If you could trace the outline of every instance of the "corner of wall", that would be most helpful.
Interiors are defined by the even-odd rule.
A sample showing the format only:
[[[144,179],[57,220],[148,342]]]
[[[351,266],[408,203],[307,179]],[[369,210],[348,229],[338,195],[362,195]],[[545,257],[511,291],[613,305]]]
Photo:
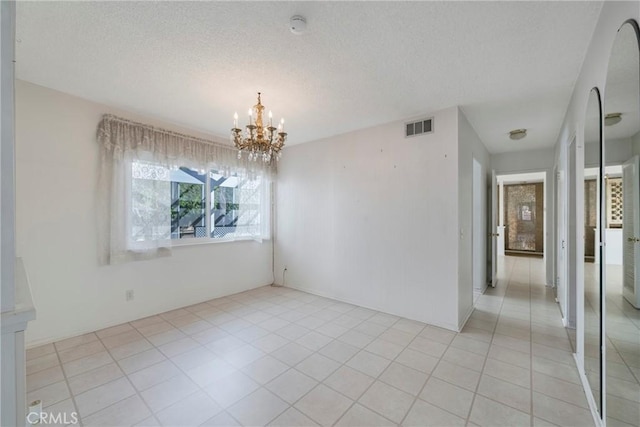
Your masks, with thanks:
[[[486,281],[486,262],[482,262],[482,273],[474,272],[474,257],[486,258],[486,240],[487,233],[486,184],[485,179],[490,176],[491,164],[491,157],[486,147],[460,108],[456,106],[458,122],[458,175],[458,198],[458,234],[457,238],[458,254],[458,284],[457,288],[458,308],[458,328],[462,328],[473,310],[473,298],[474,276],[480,276],[479,280]],[[481,175],[484,179],[480,186],[480,194],[481,206],[473,206],[474,185],[473,166],[474,159],[481,165]],[[480,230],[475,230],[482,242],[479,246],[483,249],[474,249],[473,228],[474,212],[480,212]]]

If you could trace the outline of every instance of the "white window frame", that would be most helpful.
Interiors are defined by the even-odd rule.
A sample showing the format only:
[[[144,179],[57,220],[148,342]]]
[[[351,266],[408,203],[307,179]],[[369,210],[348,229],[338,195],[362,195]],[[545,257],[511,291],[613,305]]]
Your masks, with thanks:
[[[216,169],[211,167],[203,170],[207,178],[204,183],[205,189],[205,217],[206,237],[197,237],[183,239],[179,238],[175,239],[171,238],[164,240],[155,240],[152,242],[166,242],[168,246],[174,247],[235,242],[244,241],[254,241],[258,240],[255,236],[242,235],[238,236],[216,238],[211,236],[213,229],[213,225],[211,219],[212,192],[210,175],[208,175]],[[126,159],[125,190],[126,188],[125,199],[127,216],[126,220],[126,236],[128,248],[135,251],[148,249],[147,241],[134,241],[132,238],[132,223],[131,219],[132,197],[132,185],[133,181],[132,170],[132,164],[139,161],[144,162],[154,163],[153,160],[147,160],[144,155],[139,157]],[[270,221],[273,214],[272,209],[272,184],[268,178],[264,176],[260,176],[262,189],[261,191],[265,192],[266,200],[263,199],[267,206],[261,206],[262,212],[268,212],[268,218],[261,218],[261,229],[259,240],[263,240],[268,241],[272,238]],[[185,165],[180,167],[191,168]],[[266,225],[262,221],[267,221]],[[263,180],[267,180],[266,184]]]

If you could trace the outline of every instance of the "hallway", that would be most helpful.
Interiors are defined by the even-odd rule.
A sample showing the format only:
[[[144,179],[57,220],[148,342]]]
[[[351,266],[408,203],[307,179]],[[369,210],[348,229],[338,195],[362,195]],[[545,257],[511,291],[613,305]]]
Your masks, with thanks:
[[[582,388],[575,363],[567,330],[563,327],[560,312],[552,289],[545,286],[544,260],[530,257],[514,257],[506,256],[498,262],[498,286],[487,290],[477,301],[475,311],[460,335],[491,342],[477,393],[530,414],[532,425],[547,425],[551,423],[563,426],[582,426],[593,425],[585,394]],[[497,416],[494,424],[508,425],[511,421]]]
[[[42,399],[46,412],[79,412],[82,425],[281,425],[374,425],[593,426],[568,340],[552,290],[544,286],[543,259],[508,257],[501,260],[498,286],[478,298],[477,307],[463,331],[458,333],[286,288],[263,287],[28,350],[28,401]]]

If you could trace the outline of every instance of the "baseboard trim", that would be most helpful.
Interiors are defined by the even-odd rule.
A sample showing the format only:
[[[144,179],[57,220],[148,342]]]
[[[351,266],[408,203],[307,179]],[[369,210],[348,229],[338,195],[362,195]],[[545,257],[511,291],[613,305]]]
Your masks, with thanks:
[[[505,251],[505,256],[512,256],[529,257],[540,258],[544,258],[544,253],[542,252],[528,251],[506,250]]]
[[[596,427],[604,427],[605,425],[603,421],[599,416],[596,403],[586,376],[584,373],[577,354],[573,353],[574,360],[576,364],[581,382],[583,388],[588,402],[589,408],[593,418]]]
[[[412,320],[456,332],[458,332],[457,326],[443,323],[408,317],[406,315],[393,312],[378,307],[370,306],[357,302],[348,299],[340,298],[327,294],[313,290],[306,289],[288,284],[283,287],[289,288],[314,295],[335,300],[341,302],[373,310],[407,319]]]
[[[468,311],[465,316],[464,319],[459,326],[457,332],[461,332],[464,327],[468,321],[470,317],[475,309],[475,306],[472,306]]]
[[[215,299],[221,298],[249,291],[266,286],[270,286],[270,284],[264,284],[262,285],[254,286],[231,293],[215,296],[202,300],[195,301],[189,304],[176,307],[172,307],[126,320],[107,323],[97,329],[93,327],[87,328],[83,328],[59,337],[49,337],[31,341],[25,344],[25,348],[28,349],[61,341],[67,339],[94,332],[145,318],[161,314],[170,311],[186,307]]]

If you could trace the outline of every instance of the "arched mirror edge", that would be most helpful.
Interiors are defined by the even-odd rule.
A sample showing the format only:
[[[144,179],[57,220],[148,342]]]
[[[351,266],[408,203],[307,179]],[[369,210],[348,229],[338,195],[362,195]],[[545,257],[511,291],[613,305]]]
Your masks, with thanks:
[[[588,90],[587,100],[584,111],[583,142],[583,148],[584,158],[582,167],[584,172],[588,169],[597,168],[596,187],[601,189],[604,181],[603,165],[604,161],[604,109],[602,91],[598,85],[594,85]],[[589,290],[586,285],[586,278],[585,259],[579,260],[583,269],[582,310],[580,332],[581,339],[577,349],[580,353],[582,374],[589,385],[590,396],[595,406],[594,410],[600,420],[604,418],[602,388],[604,375],[603,368],[605,357],[602,344],[605,336],[602,312],[602,302],[603,298],[602,279],[604,272],[601,267],[597,269],[598,283],[596,288],[598,293],[598,320],[596,324],[598,328],[597,337],[600,350],[598,365],[599,369],[598,384],[591,384],[594,376],[587,375],[587,353],[586,349],[587,325],[587,312],[586,307],[589,303],[587,296]],[[595,208],[599,210],[595,226],[598,231],[598,238],[602,242],[602,214],[604,207],[603,191],[596,190]],[[596,139],[598,147],[594,147],[598,158],[594,163],[587,159],[587,141]],[[597,109],[597,126],[591,133],[587,130],[590,117],[594,117],[592,109]],[[586,230],[587,220],[585,211],[583,218],[582,226],[585,231],[585,238],[582,242],[586,250]],[[597,248],[598,258],[602,255],[602,246]],[[583,179],[586,185],[586,174],[583,173]]]
[[[600,294],[601,328],[601,371],[600,386],[601,410],[599,414],[603,425],[606,425],[608,416],[607,412],[607,344],[607,309],[606,305],[607,287],[607,270],[606,261],[601,263],[602,267],[600,273],[601,282],[600,285],[601,290]],[[600,127],[600,140],[601,146],[600,169],[599,179],[601,186],[605,184],[606,176],[605,169],[607,165],[607,139],[604,120],[607,100],[607,91],[609,84],[609,70],[608,68],[604,88],[604,92],[599,93],[600,112],[601,116]],[[629,18],[620,24],[616,32],[611,48],[611,52],[606,65],[610,67],[614,48],[619,36],[620,32],[628,25],[632,28],[635,36],[635,48],[639,54],[638,67],[638,83],[640,86],[640,28],[639,21],[634,18]],[[602,214],[600,220],[601,240],[605,244],[600,247],[601,259],[602,261],[606,248],[605,228],[606,220]],[[606,196],[603,191],[600,195],[600,200],[599,200],[601,212],[605,212],[607,208],[606,203]],[[634,119],[640,120],[640,115]],[[637,96],[640,98],[640,92]]]

